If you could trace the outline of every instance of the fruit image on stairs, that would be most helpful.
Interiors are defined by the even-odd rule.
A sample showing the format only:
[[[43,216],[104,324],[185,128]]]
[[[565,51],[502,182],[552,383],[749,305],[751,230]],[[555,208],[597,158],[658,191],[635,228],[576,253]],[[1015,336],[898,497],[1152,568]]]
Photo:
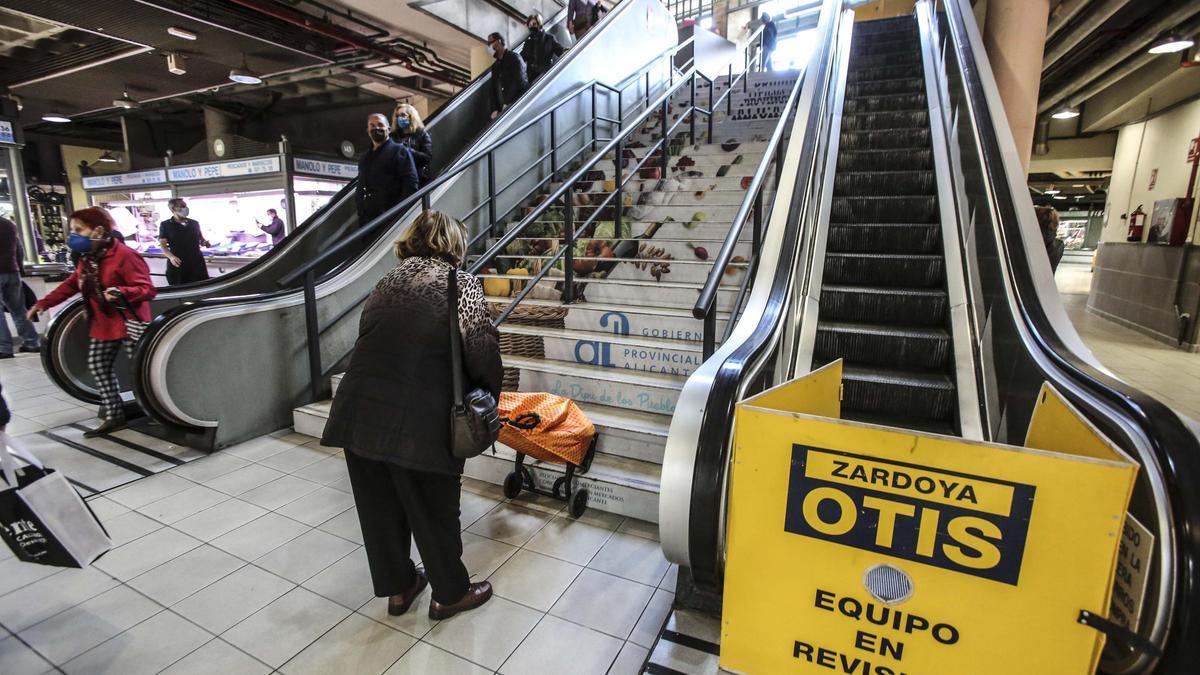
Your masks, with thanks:
[[[631,133],[621,155],[603,158],[574,185],[572,221],[576,229],[595,214],[597,220],[573,242],[574,303],[563,302],[565,261],[559,261],[499,326],[506,390],[553,393],[571,398],[597,427],[598,442],[590,469],[575,480],[589,492],[589,508],[652,521],[657,520],[659,477],[668,428],[684,381],[703,361],[703,326],[691,313],[761,160],[781,108],[796,81],[796,73],[762,74],[752,74],[745,94],[735,89],[733,119],[729,121],[724,103],[714,124],[714,142],[709,142],[703,117],[696,125],[700,143],[687,142],[685,121],[667,150],[667,173],[662,176],[660,156],[651,156],[636,177],[629,174],[658,138],[663,120],[652,114],[645,125]],[[494,316],[498,316],[566,243],[562,202],[539,215],[480,276]],[[752,228],[746,227],[722,276],[718,293],[716,329],[720,336],[728,325],[739,288],[750,274]],[[496,454],[490,452],[466,462],[466,476],[501,485],[513,468],[514,451],[498,443]],[[562,185],[554,182],[493,230],[492,244]],[[296,410],[296,430],[318,434],[329,405],[321,402]],[[536,485],[548,489],[564,472],[564,467],[525,459]],[[615,189],[618,162],[628,183],[622,189],[621,227],[616,226],[615,197],[608,206],[600,206]],[[763,203],[768,204],[773,191],[769,177]],[[718,78],[714,92],[718,97],[727,85]],[[697,101],[707,101],[707,88],[697,91]],[[776,110],[773,117],[760,117],[761,110]],[[565,167],[563,177],[577,169]]]
[[[942,238],[920,48],[912,17],[857,23],[849,66],[820,299],[820,311],[812,367],[844,358],[843,416],[850,419],[949,433],[957,433],[957,400]]]

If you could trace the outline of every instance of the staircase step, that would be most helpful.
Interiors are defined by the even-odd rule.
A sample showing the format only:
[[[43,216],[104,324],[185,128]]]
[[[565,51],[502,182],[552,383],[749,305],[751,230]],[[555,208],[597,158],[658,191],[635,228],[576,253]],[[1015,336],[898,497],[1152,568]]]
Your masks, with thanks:
[[[623,234],[637,237],[645,233],[652,225],[659,224],[659,228],[651,240],[661,238],[705,242],[724,241],[730,229],[731,221],[694,221],[688,220],[661,221],[657,223],[624,219],[622,225]],[[562,221],[543,218],[530,225],[522,234],[524,239],[549,238],[560,238],[564,230]],[[602,220],[592,235],[607,239],[606,234],[611,233],[615,235],[615,227],[610,220]],[[739,237],[739,241],[750,241],[752,237],[752,229],[745,226]],[[709,253],[715,253],[710,248]]]
[[[882,253],[899,250],[921,253],[933,253],[941,250],[941,226],[937,223],[848,223],[832,222],[830,226],[826,250],[845,252],[873,252]]]
[[[502,352],[516,349],[529,350],[532,342],[545,359],[642,372],[650,372],[689,376],[703,361],[701,343],[615,334],[611,332],[583,331],[561,328],[515,325],[506,322],[500,326]]]
[[[583,302],[567,305],[555,301],[527,298],[519,306],[561,311],[553,313],[562,317],[562,326],[568,329],[609,333],[694,342],[701,342],[703,338],[702,329],[697,320],[693,317],[691,307],[682,308],[643,304],[614,304],[599,302]],[[716,319],[718,334],[722,334],[729,319],[728,312],[718,312]],[[507,306],[511,298],[487,297],[488,302],[498,306]],[[520,315],[516,314],[508,320],[514,323],[521,323]],[[643,302],[647,300],[652,301],[657,298],[643,298]],[[538,325],[548,325],[544,320]]]
[[[591,403],[651,413],[668,415],[673,414],[680,391],[686,378],[682,376],[634,371],[540,359],[503,355],[504,366],[520,370],[519,391],[545,392],[568,397],[580,403]]]
[[[820,299],[820,316],[826,320],[852,322],[866,322],[893,325],[935,327],[945,325],[948,300],[946,292],[940,289],[879,287],[823,284]]]
[[[876,367],[846,366],[843,370],[843,409],[900,417],[904,419],[947,421],[953,419],[957,404],[955,388],[950,378],[943,374],[899,370]]]
[[[834,196],[924,195],[937,193],[936,177],[933,171],[843,171],[835,175]]]
[[[831,252],[826,255],[823,282],[839,285],[899,286],[913,288],[943,287],[945,282],[943,257],[939,254],[893,253],[847,253]]]
[[[845,99],[843,113],[876,112],[914,111],[926,109],[926,98],[923,92],[918,94],[868,95]]]
[[[645,205],[637,203],[640,199],[631,194],[622,209],[623,220],[632,222],[641,221],[652,222],[673,220],[679,222],[731,222],[740,208],[740,204],[710,204],[703,198],[687,203],[679,203],[655,205]],[[578,224],[588,218],[600,207],[592,204],[580,205],[575,207],[575,219]],[[615,206],[611,204],[602,208],[601,220],[611,220],[615,213]]]
[[[729,138],[718,143],[686,144],[674,144],[669,150],[669,155],[677,155],[684,154],[692,156],[731,156],[738,153],[760,155],[765,151],[766,141],[745,141],[735,138]],[[629,153],[639,158],[646,156],[653,141],[648,142],[639,140],[632,144],[627,144],[624,149]],[[606,159],[613,158],[609,155]]]
[[[697,239],[670,239],[658,236],[647,239],[638,239],[638,243],[649,243],[658,248],[663,249],[666,254],[672,256],[677,260],[709,261],[717,255],[724,243],[724,239],[716,238],[707,240]],[[543,247],[548,240],[544,238],[518,238],[510,244],[511,251],[530,251],[529,246],[536,244]],[[751,241],[739,241],[734,246],[733,255],[748,258],[750,254]],[[616,249],[627,239],[605,239],[580,238],[581,245],[587,247],[592,241],[601,241]],[[489,240],[489,245],[493,245],[496,240]]]
[[[922,128],[910,128],[890,129],[885,132],[877,130],[842,131],[839,140],[839,150],[872,150],[895,149],[921,149],[930,147],[930,137],[928,127]]]
[[[839,222],[881,222],[894,221],[911,223],[918,222],[936,222],[939,218],[936,197],[929,195],[889,195],[887,196],[835,196],[832,201],[831,220]]]
[[[597,453],[587,474],[578,475],[577,485],[588,488],[589,496],[588,508],[652,522],[657,522],[661,465]],[[516,452],[502,444],[497,444],[496,454],[487,452],[466,462],[464,476],[501,486],[506,476],[513,470]],[[544,463],[526,458],[524,464],[531,472],[538,487],[551,490],[553,482],[565,474],[565,465]],[[519,505],[523,497],[519,494],[513,502]]]
[[[837,167],[837,171],[859,171],[932,170],[932,149],[922,149],[920,150],[865,150],[839,151]]]
[[[929,127],[928,110],[923,110],[905,111],[873,112],[843,114],[841,132],[856,131],[873,131],[883,133],[893,129],[906,128]]]
[[[706,282],[712,271],[712,262],[697,260],[689,254],[689,259],[678,259],[666,256],[655,257],[652,253],[639,255],[635,252],[633,257],[620,258],[621,262],[607,271],[605,278],[611,280],[664,280],[678,282],[702,284]],[[738,284],[749,263],[735,262],[727,266],[723,284]],[[602,271],[615,258],[579,256],[575,258],[577,270],[584,266],[599,266]],[[501,255],[496,258],[505,261],[515,267],[522,261],[538,261],[544,264],[550,260],[549,256],[511,255]],[[655,252],[660,248],[649,239],[639,245]]]
[[[697,300],[703,284],[667,281],[593,278],[580,276],[576,283],[582,287],[583,297],[576,296],[577,302],[598,302],[614,304],[636,304],[649,301],[655,305],[691,309]],[[731,307],[745,272],[740,270],[722,280],[723,284],[718,287],[717,306],[721,311],[728,311]],[[529,276],[486,274],[477,275],[480,279],[501,278],[519,282],[528,282]],[[539,284],[539,289],[553,290],[553,285],[562,281],[562,277],[550,277]]]
[[[889,326],[874,324],[827,321],[819,321],[814,352],[814,363],[828,363],[842,357],[852,365],[869,365],[910,369],[943,369],[951,365],[952,345],[950,335],[942,328],[918,328]]]
[[[739,203],[744,196],[749,184],[747,177],[735,176],[726,177],[688,178],[669,177],[665,180],[654,178],[635,178],[626,183],[624,191],[631,194],[646,193],[666,195],[668,204],[677,193],[686,197],[700,191],[711,193],[726,193],[737,195]],[[592,184],[581,193],[607,195],[613,189],[606,189],[603,180],[586,181]],[[554,184],[549,191],[556,189],[561,184]],[[609,188],[615,188],[615,185],[610,185]]]

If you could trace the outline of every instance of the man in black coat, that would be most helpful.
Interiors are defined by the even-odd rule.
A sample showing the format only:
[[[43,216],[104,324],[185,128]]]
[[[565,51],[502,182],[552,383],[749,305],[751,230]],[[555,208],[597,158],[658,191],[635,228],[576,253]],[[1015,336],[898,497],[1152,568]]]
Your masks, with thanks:
[[[522,57],[526,62],[529,82],[534,81],[547,72],[557,58],[562,56],[565,50],[552,34],[543,30],[543,24],[541,16],[535,13],[528,16],[526,24],[530,32],[524,43]]]
[[[373,114],[368,117],[367,131],[373,146],[359,159],[359,172],[356,199],[360,226],[365,225],[405,198],[415,193],[418,188],[418,176],[411,152],[402,144],[396,142],[389,136],[390,130],[387,116],[380,114]]]
[[[493,106],[492,119],[494,119],[525,92],[528,87],[528,80],[526,63],[520,55],[507,49],[504,38],[498,32],[492,32],[488,39],[488,47],[496,60],[491,69],[491,75],[493,91]]]
[[[761,19],[764,25],[762,36],[762,41],[764,52],[762,57],[763,59],[761,66],[764,70],[772,70],[771,58],[776,48],[777,40],[777,28],[769,13],[765,12],[761,14]]]

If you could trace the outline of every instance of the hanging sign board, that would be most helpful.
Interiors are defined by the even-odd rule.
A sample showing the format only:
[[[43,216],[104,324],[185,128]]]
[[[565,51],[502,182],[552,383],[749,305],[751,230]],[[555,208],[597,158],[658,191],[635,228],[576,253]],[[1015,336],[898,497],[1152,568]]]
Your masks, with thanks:
[[[167,183],[167,173],[165,169],[148,170],[128,173],[92,176],[83,177],[82,183],[85,190],[146,185],[163,183]]]
[[[841,362],[742,402],[737,410],[728,529],[720,666],[737,673],[840,673],[858,675],[1094,673],[1103,645],[1103,634],[1076,621],[1081,609],[1107,617],[1125,513],[1137,468],[1047,384],[1038,399],[1025,448],[840,421]]]
[[[0,120],[0,144],[16,145],[16,138],[12,121]]]
[[[339,178],[349,180],[355,178],[358,173],[358,165],[350,163],[311,159],[296,157],[293,161],[293,167],[295,172],[304,174]]]
[[[280,172],[280,161],[278,156],[271,157],[207,164],[173,167],[168,169],[168,175],[171,182],[184,182],[200,180],[228,178],[275,173]]]

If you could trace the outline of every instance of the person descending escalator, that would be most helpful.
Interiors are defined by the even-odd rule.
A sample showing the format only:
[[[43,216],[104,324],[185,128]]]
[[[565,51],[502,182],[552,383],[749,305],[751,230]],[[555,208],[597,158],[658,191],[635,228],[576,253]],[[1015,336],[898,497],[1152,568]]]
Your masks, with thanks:
[[[576,42],[582,40],[595,24],[599,22],[601,15],[607,11],[598,0],[568,0],[568,11],[567,30]]]
[[[88,367],[95,381],[101,400],[100,415],[104,423],[83,435],[93,437],[122,428],[125,424],[125,414],[114,364],[122,345],[130,353],[135,342],[128,329],[128,323],[150,321],[149,301],[157,295],[146,263],[139,254],[112,236],[115,223],[107,211],[96,206],[73,212],[69,218],[72,230],[67,243],[70,249],[82,254],[75,272],[30,309],[27,317],[31,319],[78,293],[82,294],[89,325]]]
[[[190,210],[183,198],[173,198],[167,202],[173,216],[160,224],[159,241],[168,260],[166,276],[169,285],[185,284],[205,280],[210,276],[200,247],[209,247],[210,243],[204,236],[197,221],[189,217]]]
[[[522,54],[527,66],[528,80],[531,83],[549,71],[554,62],[564,53],[565,49],[552,34],[544,30],[542,17],[536,13],[528,15],[526,23],[529,33],[525,41]]]
[[[493,92],[493,110],[491,116],[493,120],[523,94],[528,87],[527,65],[520,55],[506,48],[505,40],[498,32],[492,32],[488,38],[488,49],[493,54],[495,62],[491,67],[491,76]]]
[[[360,157],[356,200],[360,227],[367,224],[407,197],[418,190],[418,175],[412,154],[404,144],[398,143],[389,136],[390,129],[386,115],[376,113],[369,116],[367,130],[373,146]]]
[[[424,125],[421,117],[415,108],[408,103],[398,102],[394,110],[392,139],[405,146],[411,153],[417,170],[419,185],[423,186],[431,180],[431,164],[433,156],[433,148],[432,137]]]

